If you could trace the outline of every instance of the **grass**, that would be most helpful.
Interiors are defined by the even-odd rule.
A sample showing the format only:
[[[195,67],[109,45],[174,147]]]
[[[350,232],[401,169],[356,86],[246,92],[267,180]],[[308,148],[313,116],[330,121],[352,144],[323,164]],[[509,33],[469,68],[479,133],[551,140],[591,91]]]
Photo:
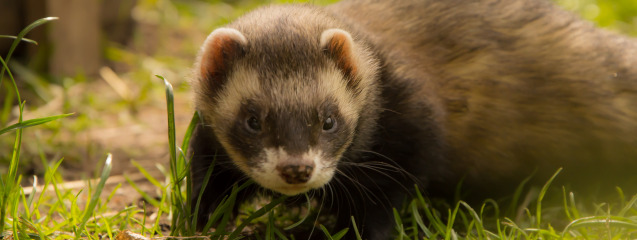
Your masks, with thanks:
[[[175,126],[174,101],[172,86],[163,77],[151,83],[165,86],[169,135],[170,161],[169,170],[165,172],[166,181],[155,179],[142,165],[137,165],[138,170],[158,189],[159,197],[155,198],[138,188],[131,179],[125,183],[136,188],[146,201],[144,206],[129,206],[123,209],[110,209],[107,205],[122,184],[106,191],[105,184],[113,166],[111,154],[103,156],[103,165],[94,180],[87,180],[88,187],[78,190],[66,189],[59,171],[63,158],[49,162],[45,154],[40,154],[40,160],[44,167],[43,182],[34,177],[33,188],[20,187],[23,177],[19,170],[24,139],[25,132],[43,124],[69,120],[70,114],[60,114],[30,119],[22,119],[26,101],[22,99],[9,64],[13,50],[20,43],[32,44],[36,42],[23,38],[28,31],[55,19],[47,18],[37,21],[15,36],[0,35],[0,38],[13,38],[14,42],[8,55],[0,58],[2,66],[0,77],[0,88],[5,87],[4,104],[0,113],[0,135],[3,139],[12,137],[10,160],[7,170],[0,175],[0,239],[113,239],[119,234],[129,231],[148,237],[180,236],[185,237],[201,236],[195,229],[196,222],[190,220],[199,210],[191,211],[191,192],[188,174],[189,162],[185,155],[194,124],[198,121],[198,115],[194,115],[184,133],[178,134]],[[452,204],[424,197],[419,191],[414,198],[406,200],[403,208],[394,210],[396,239],[637,239],[637,195],[626,196],[619,188],[614,202],[594,203],[585,197],[580,199],[563,187],[553,186],[551,177],[543,187],[536,191],[529,191],[523,182],[507,202],[487,200],[481,204],[471,204],[461,201]],[[240,237],[244,229],[259,229],[261,239],[294,239],[287,231],[304,227],[302,221],[315,219],[301,213],[291,217],[286,215],[287,210],[280,204],[285,198],[270,199],[264,203],[243,207],[243,213],[236,221],[231,218],[232,207],[236,204],[236,194],[253,182],[235,187],[211,216],[211,222],[220,220],[215,232],[210,224],[204,228],[204,235],[210,239],[235,239]],[[310,223],[315,229],[315,234],[324,234],[326,239],[340,240],[349,231],[360,232],[355,228],[330,230],[322,225]],[[13,102],[17,102],[19,111],[17,123],[5,126]],[[163,231],[164,226],[161,220],[169,220],[170,231]],[[184,135],[182,144],[177,144],[177,136]],[[608,18],[608,14],[603,12],[595,16]],[[127,54],[111,49],[111,54]],[[125,104],[134,104],[138,99],[129,100]],[[154,218],[147,216],[153,208]],[[195,203],[199,204],[201,195]]]

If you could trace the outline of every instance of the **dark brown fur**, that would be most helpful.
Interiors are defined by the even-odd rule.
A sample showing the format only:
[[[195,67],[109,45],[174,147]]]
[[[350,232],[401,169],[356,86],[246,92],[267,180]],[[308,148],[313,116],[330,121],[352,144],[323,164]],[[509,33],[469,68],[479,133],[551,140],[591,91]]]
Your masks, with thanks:
[[[561,166],[565,167],[565,173],[576,172],[587,176],[601,174],[612,175],[625,166],[634,166],[637,162],[637,48],[635,40],[599,29],[545,1],[519,0],[512,1],[396,1],[389,6],[381,1],[346,1],[331,7],[333,11],[340,12],[368,34],[388,59],[409,59],[388,62],[401,79],[423,79],[423,92],[415,98],[424,98],[435,105],[436,124],[444,129],[445,157],[450,163],[451,171],[460,177],[471,187],[485,188],[509,180],[516,185],[522,176],[527,176],[537,169],[542,176],[550,174]]]
[[[339,28],[351,33],[355,41],[372,49],[374,58],[380,62],[378,79],[372,83],[379,86],[367,100],[369,105],[361,110],[361,117],[354,127],[354,140],[344,153],[328,191],[316,191],[328,211],[338,216],[337,230],[349,226],[349,216],[354,214],[366,239],[388,239],[393,225],[391,206],[399,206],[414,184],[420,184],[432,196],[448,197],[462,179],[464,187],[483,197],[509,191],[535,171],[536,181],[542,182],[559,167],[564,167],[563,182],[618,184],[629,187],[637,185],[632,172],[637,165],[637,43],[633,39],[599,29],[546,1],[530,0],[501,1],[421,0],[390,1],[357,0],[341,2],[323,9],[307,6],[272,7],[260,10],[230,25],[245,34],[251,44],[246,50],[246,58],[268,58],[262,74],[283,74],[296,71],[312,71],[305,63],[329,64],[319,52],[304,52],[305,47],[316,45],[321,32],[329,28]],[[200,223],[204,222],[233,184],[247,180],[245,176],[232,162],[210,123],[205,121],[221,99],[207,89],[195,89],[197,107],[204,119],[195,132],[192,143],[194,193],[199,193],[205,172],[215,154],[217,163],[210,184],[203,194]],[[347,46],[334,41],[327,50],[337,54],[331,58],[346,76],[353,76],[348,83],[354,94],[364,87],[356,78],[360,66],[340,52],[348,52]],[[243,191],[238,199],[247,199],[260,189],[255,185],[253,190]],[[256,24],[264,15],[266,24]],[[231,151],[249,151],[250,143],[245,148]]]

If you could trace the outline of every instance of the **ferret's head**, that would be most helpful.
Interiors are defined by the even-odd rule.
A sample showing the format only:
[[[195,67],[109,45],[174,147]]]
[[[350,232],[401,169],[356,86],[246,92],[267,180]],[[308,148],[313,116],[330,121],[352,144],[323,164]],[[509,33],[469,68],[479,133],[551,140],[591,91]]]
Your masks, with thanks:
[[[335,27],[332,19],[311,9],[300,8],[286,9],[269,8],[249,15],[227,27],[216,29],[208,37],[202,47],[195,71],[196,78],[192,83],[195,94],[196,107],[206,124],[211,126],[216,137],[237,167],[261,186],[286,195],[294,195],[324,186],[331,180],[344,153],[369,138],[366,125],[373,124],[376,105],[378,63],[366,47],[358,41],[347,31]]]

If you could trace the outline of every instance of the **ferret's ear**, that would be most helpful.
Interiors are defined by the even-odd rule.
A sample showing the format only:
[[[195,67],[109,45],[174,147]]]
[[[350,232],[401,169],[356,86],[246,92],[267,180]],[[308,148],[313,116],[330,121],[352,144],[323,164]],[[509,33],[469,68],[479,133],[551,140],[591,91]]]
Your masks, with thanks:
[[[356,88],[359,82],[357,61],[355,53],[355,46],[351,35],[346,31],[339,29],[328,29],[323,32],[320,39],[320,45],[324,52],[325,52],[334,60],[345,76],[349,80],[348,87]]]
[[[201,58],[199,68],[201,79],[201,81],[207,81],[202,85],[210,88],[213,93],[217,91],[224,84],[227,79],[227,74],[235,60],[240,57],[245,53],[245,49],[247,45],[247,40],[243,34],[237,30],[230,28],[218,28],[209,35],[202,46]]]

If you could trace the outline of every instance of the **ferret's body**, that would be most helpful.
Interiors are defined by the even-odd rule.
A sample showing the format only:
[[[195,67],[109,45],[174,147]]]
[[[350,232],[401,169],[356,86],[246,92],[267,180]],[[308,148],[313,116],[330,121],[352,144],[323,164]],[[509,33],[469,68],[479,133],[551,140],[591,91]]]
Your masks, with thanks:
[[[506,179],[520,179],[521,175],[529,176],[533,171],[546,169],[550,174],[562,165],[567,173],[587,166],[590,173],[603,174],[605,170],[616,171],[623,164],[637,165],[637,45],[635,40],[604,31],[545,1],[524,0],[520,1],[395,1],[389,6],[382,1],[345,1],[329,8],[365,31],[386,58],[402,60],[388,62],[399,79],[419,80],[425,90],[418,96],[435,105],[437,125],[442,127],[445,146],[445,159],[450,162],[452,172],[464,174],[466,184],[476,183],[480,186],[491,186]]]
[[[588,178],[627,174],[637,165],[637,45],[635,40],[598,29],[545,1],[529,0],[503,1],[383,1],[361,0],[341,2],[323,9],[310,6],[287,6],[262,8],[211,34],[202,49],[193,83],[196,107],[203,119],[191,141],[194,194],[198,194],[207,169],[216,155],[216,163],[211,181],[203,193],[201,221],[214,209],[233,184],[252,178],[260,185],[251,191],[243,191],[239,197],[244,200],[262,188],[289,195],[313,190],[338,219],[337,228],[347,227],[350,214],[356,216],[367,239],[386,239],[392,228],[391,207],[400,204],[416,183],[433,195],[450,193],[462,179],[463,186],[487,195],[512,188],[535,171],[538,180],[564,166],[565,182]]]

